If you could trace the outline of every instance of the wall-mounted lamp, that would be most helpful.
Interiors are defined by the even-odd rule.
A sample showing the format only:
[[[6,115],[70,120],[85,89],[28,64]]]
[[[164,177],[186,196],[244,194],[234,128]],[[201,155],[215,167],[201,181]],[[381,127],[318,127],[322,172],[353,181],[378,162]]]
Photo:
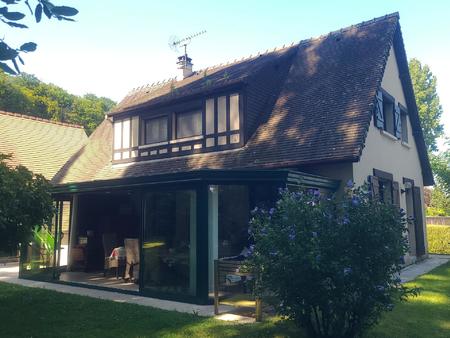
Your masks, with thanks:
[[[404,181],[404,189],[401,189],[401,193],[403,194],[404,193],[408,190],[412,189],[412,183],[410,181],[406,181],[405,183]]]

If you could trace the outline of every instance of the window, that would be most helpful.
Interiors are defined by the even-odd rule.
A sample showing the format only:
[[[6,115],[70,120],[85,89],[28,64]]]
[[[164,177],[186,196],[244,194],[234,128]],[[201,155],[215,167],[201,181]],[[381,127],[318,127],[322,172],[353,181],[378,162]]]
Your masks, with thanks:
[[[408,134],[407,115],[407,110],[402,107],[400,107],[401,117],[401,140],[406,143],[408,143]]]
[[[114,136],[113,147],[114,151],[113,158],[114,160],[118,160],[127,159],[131,157],[137,157],[137,151],[132,149],[133,147],[137,147],[138,128],[139,122],[139,117],[134,117],[132,118],[127,118],[119,120],[115,120],[113,123]]]
[[[234,92],[229,94],[225,94],[207,98],[204,100],[200,99],[181,103],[171,107],[163,107],[144,117],[137,115],[114,121],[114,148],[113,161],[137,158],[143,159],[181,155],[185,155],[188,152],[198,153],[205,151],[217,150],[216,147],[225,148],[233,148],[242,144],[243,137],[241,129],[242,121],[242,97],[240,93]]]
[[[218,98],[218,132],[225,132],[227,129],[227,123],[226,104],[226,96],[222,96]]]
[[[240,129],[239,108],[239,95],[237,94],[232,94],[234,95],[230,95],[230,129],[231,131],[238,130]]]
[[[151,119],[145,121],[145,144],[151,144],[156,143],[163,142],[168,140],[168,117],[162,117]]]
[[[392,181],[385,179],[383,179],[379,178],[379,196],[381,201],[387,203],[392,203]]]
[[[202,111],[190,111],[192,112],[176,113],[176,139],[184,138],[201,135],[202,133]]]
[[[393,204],[400,207],[400,195],[399,184],[393,180],[393,174],[389,173],[377,169],[373,169],[374,175],[369,177],[369,180],[371,184],[372,194],[382,202],[387,203]]]
[[[383,129],[393,135],[395,134],[395,129],[394,115],[394,111],[395,101],[393,100],[389,97],[385,95],[383,95],[383,105],[384,123],[384,127]]]
[[[389,133],[399,139],[403,138],[402,137],[402,121],[401,117],[399,104],[396,104],[394,97],[393,97],[384,91],[379,91],[377,94],[377,103],[376,108],[375,123],[376,127]]]
[[[206,99],[205,110],[205,114],[206,130],[206,134],[214,134],[215,130],[214,121],[215,121],[214,116],[214,99],[208,99],[207,101]]]

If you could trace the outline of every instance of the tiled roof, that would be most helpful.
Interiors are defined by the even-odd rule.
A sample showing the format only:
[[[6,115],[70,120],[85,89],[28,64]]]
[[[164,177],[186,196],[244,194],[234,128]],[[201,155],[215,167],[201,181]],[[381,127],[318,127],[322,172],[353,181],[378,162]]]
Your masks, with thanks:
[[[14,166],[23,165],[36,174],[41,174],[50,180],[56,173],[72,155],[84,145],[87,140],[87,136],[83,128],[80,126],[48,120],[30,116],[0,111],[0,153],[13,155],[8,163]]]
[[[375,95],[380,85],[388,55],[395,36],[401,36],[398,13],[389,15],[333,32],[318,38],[306,40],[286,48],[210,69],[205,73],[201,72],[178,82],[171,81],[151,87],[143,87],[129,94],[110,115],[120,114],[142,108],[151,108],[200,94],[204,95],[229,85],[240,83],[244,86],[247,99],[247,115],[253,116],[253,121],[246,120],[246,126],[251,129],[245,146],[236,150],[187,156],[157,160],[128,165],[112,165],[112,122],[106,119],[91,137],[89,143],[72,158],[55,178],[55,183],[61,184],[75,182],[94,181],[205,169],[230,169],[298,167],[305,164],[341,161],[357,161],[362,151],[373,110]],[[422,160],[424,175],[430,176],[429,163],[425,153]]]

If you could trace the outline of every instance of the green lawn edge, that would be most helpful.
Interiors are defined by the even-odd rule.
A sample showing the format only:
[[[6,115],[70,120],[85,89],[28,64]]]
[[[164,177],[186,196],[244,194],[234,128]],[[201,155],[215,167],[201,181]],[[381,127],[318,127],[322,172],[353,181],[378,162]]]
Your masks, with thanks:
[[[247,324],[234,324],[196,315],[163,310],[139,305],[123,303],[64,293],[37,288],[33,288],[0,282],[0,336],[5,337],[300,337],[306,337],[303,331],[296,329],[291,323],[275,318],[270,318],[261,323]],[[368,332],[364,337],[369,338],[405,337],[432,338],[449,337],[450,327],[450,262],[439,267],[409,283],[422,289],[421,295],[411,299],[406,303],[398,304],[393,311],[385,314],[379,324]]]

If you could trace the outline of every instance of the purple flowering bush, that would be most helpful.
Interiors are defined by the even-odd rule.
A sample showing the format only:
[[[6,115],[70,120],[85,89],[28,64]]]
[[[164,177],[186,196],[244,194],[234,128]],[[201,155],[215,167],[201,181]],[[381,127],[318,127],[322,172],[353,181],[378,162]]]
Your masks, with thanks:
[[[393,205],[383,203],[371,198],[366,186],[356,189],[349,185],[344,198],[322,196],[317,189],[300,192],[280,191],[280,198],[274,207],[269,210],[254,209],[248,232],[254,240],[253,253],[248,264],[259,275],[254,289],[256,294],[271,301],[279,314],[301,326],[313,337],[358,337],[366,329],[376,323],[383,311],[391,310],[396,300],[405,300],[409,294],[416,294],[418,290],[405,288],[398,277],[403,256],[407,250],[407,241],[404,235],[406,228],[404,212]]]

